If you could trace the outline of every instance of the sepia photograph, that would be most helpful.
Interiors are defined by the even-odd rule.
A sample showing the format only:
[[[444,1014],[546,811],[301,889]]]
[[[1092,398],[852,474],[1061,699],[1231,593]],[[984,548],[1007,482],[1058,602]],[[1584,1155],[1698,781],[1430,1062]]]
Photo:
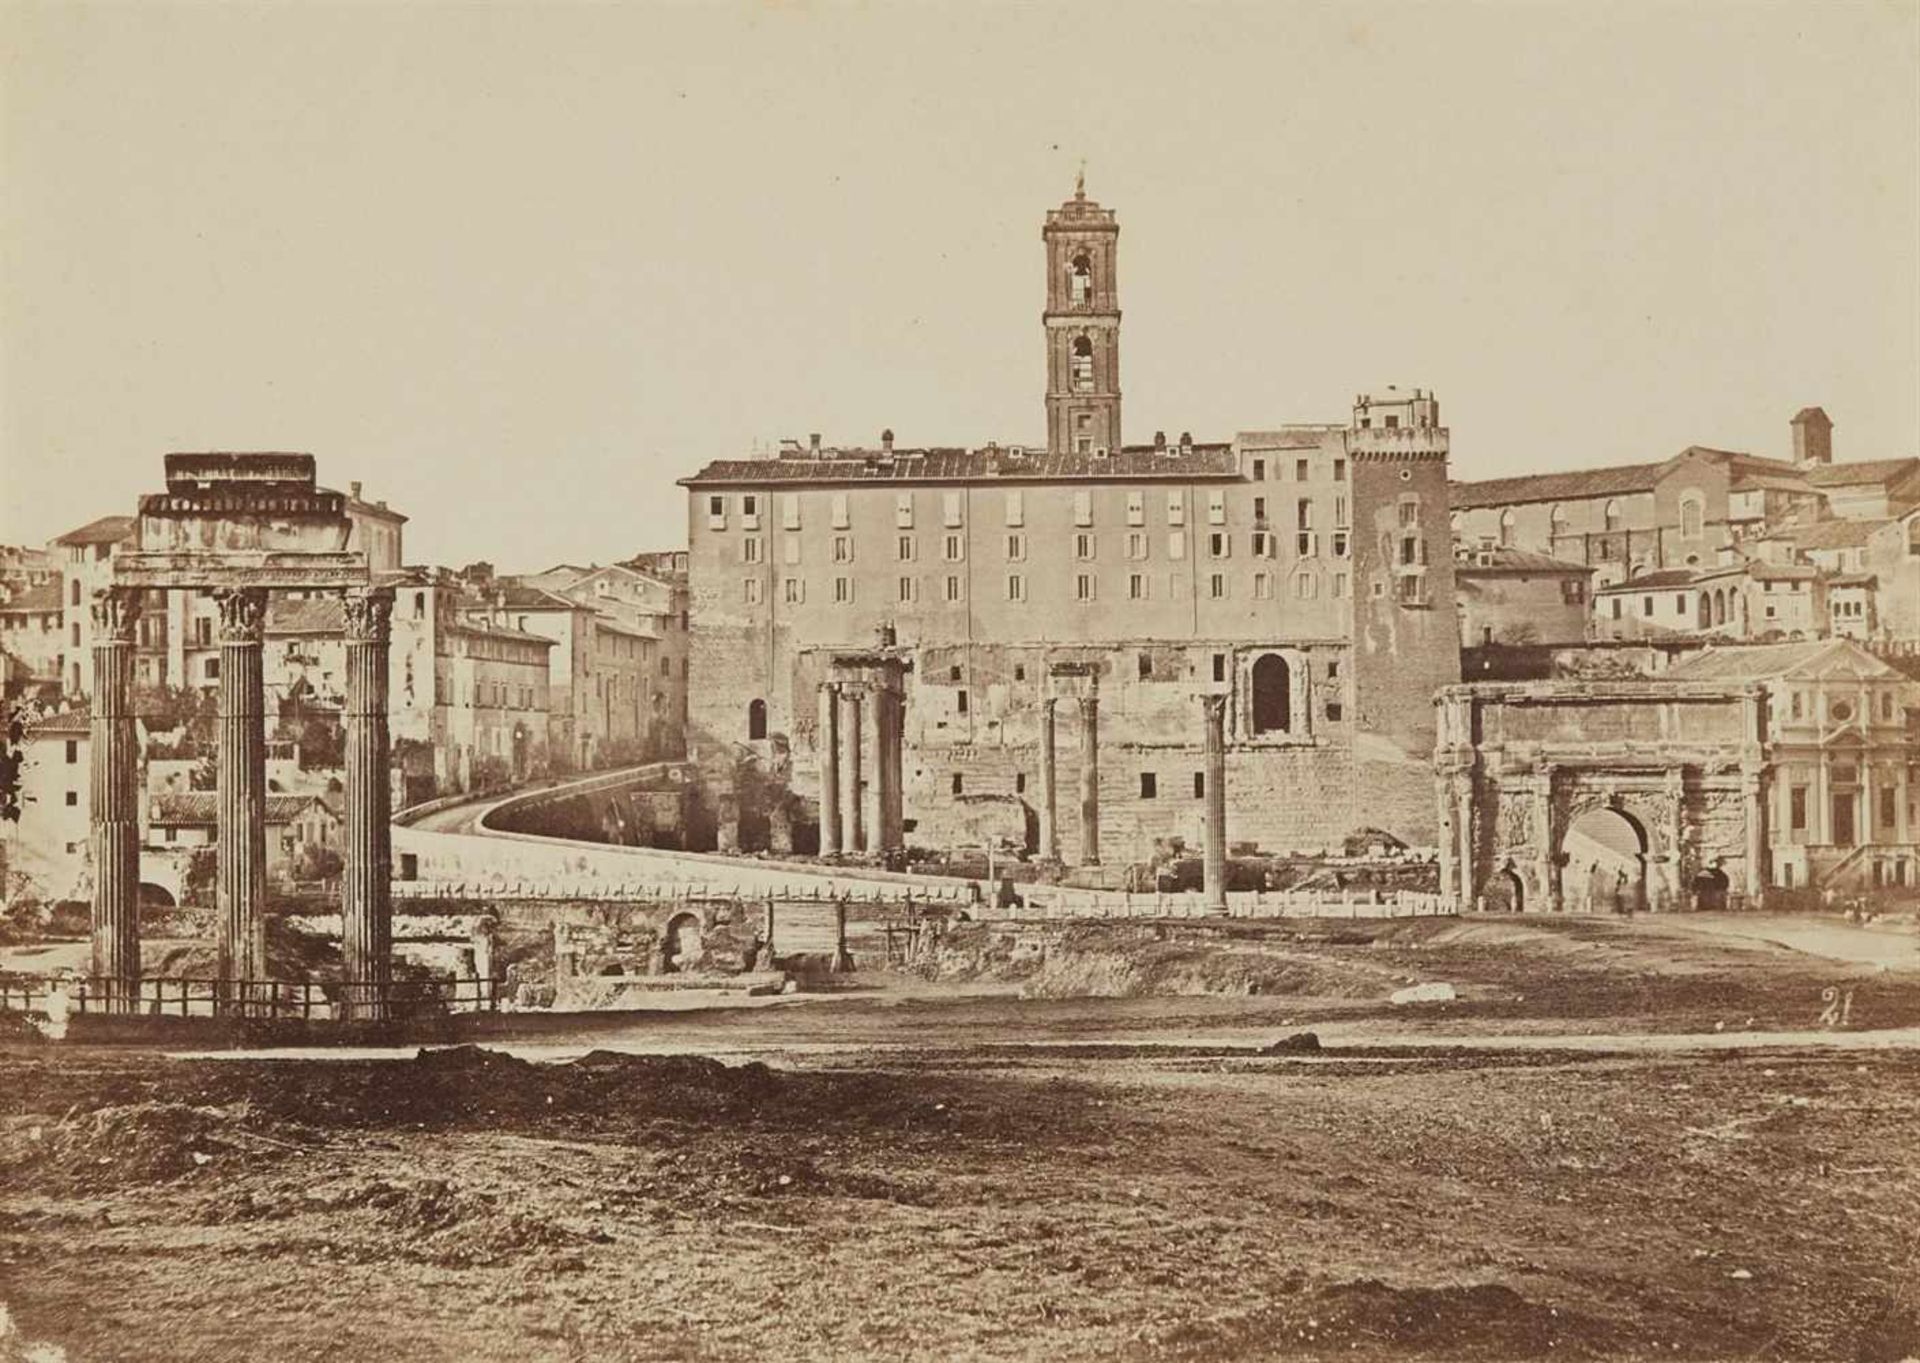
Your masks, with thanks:
[[[1920,1363],[1920,0],[1079,0],[0,0],[0,1363],[1511,1362]]]

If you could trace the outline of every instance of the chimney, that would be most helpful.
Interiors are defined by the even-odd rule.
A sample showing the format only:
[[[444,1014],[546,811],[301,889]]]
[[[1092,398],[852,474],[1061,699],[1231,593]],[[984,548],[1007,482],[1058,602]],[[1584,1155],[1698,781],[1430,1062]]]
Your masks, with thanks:
[[[357,501],[361,500],[362,490],[362,483],[357,480],[349,482],[349,494],[351,499]]]
[[[810,452],[813,458],[818,458],[821,452],[821,437],[820,433],[810,433]]]
[[[1182,455],[1191,454],[1193,445],[1193,439],[1190,432],[1182,432],[1179,441],[1179,447]]]
[[[1792,419],[1794,462],[1796,466],[1827,465],[1832,463],[1832,446],[1831,433],[1833,424],[1821,407],[1815,406],[1801,409]]]
[[[1167,439],[1164,431],[1156,431],[1154,435],[1154,446],[1156,453],[1164,454],[1167,447]]]
[[[884,453],[892,454],[894,445],[894,432],[890,429],[884,429],[881,434],[881,445]]]

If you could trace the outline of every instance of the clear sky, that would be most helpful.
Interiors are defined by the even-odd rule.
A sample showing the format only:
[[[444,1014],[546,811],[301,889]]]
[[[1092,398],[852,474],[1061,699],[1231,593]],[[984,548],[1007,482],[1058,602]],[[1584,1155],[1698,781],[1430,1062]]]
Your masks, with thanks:
[[[1391,383],[1437,390],[1461,478],[1665,457],[1692,442],[1783,455],[1796,408],[1824,405],[1841,459],[1920,454],[1920,3],[968,4],[178,4],[0,4],[0,537],[36,543],[157,489],[164,450],[311,450],[329,486],[356,480],[410,515],[409,560],[531,569],[683,542],[685,473],[814,430],[831,443],[1040,443],[1044,436],[1040,223],[1086,158],[1088,194],[1118,211],[1127,439],[1344,419],[1355,392]]]

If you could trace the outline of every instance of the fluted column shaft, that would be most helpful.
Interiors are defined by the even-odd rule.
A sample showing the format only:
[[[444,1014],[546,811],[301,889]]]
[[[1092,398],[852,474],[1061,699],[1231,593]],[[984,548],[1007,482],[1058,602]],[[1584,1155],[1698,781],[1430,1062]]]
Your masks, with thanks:
[[[1100,865],[1099,836],[1098,766],[1098,696],[1088,695],[1080,698],[1081,726],[1081,742],[1079,784],[1081,842],[1081,865]]]
[[[111,1011],[130,1011],[138,994],[141,970],[138,916],[139,853],[137,745],[131,702],[135,632],[140,610],[140,594],[128,588],[111,588],[96,594],[94,605],[94,683],[90,723],[90,815],[94,885],[91,926],[93,975],[100,978]]]
[[[267,593],[258,588],[225,589],[217,595],[220,617],[219,733],[217,829],[218,853],[217,901],[219,918],[218,977],[224,983],[265,978],[264,921],[266,879],[264,722],[262,648]]]
[[[1203,877],[1206,905],[1210,911],[1223,912],[1227,910],[1226,885],[1226,765],[1225,724],[1226,696],[1207,695],[1202,697],[1205,721],[1204,747],[1205,817],[1203,845]]]
[[[819,720],[816,744],[820,786],[819,797],[820,855],[837,855],[843,850],[839,803],[840,799],[838,686],[827,682],[819,689]]]
[[[349,990],[350,1015],[357,1018],[384,1017],[391,970],[391,911],[390,738],[388,716],[388,662],[392,590],[379,588],[350,591],[345,602],[346,701],[344,719],[346,816],[342,897],[342,945],[346,977],[358,987]]]
[[[842,787],[843,831],[845,850],[852,852],[866,851],[867,844],[864,818],[863,765],[863,691],[856,686],[844,685],[841,690]]]

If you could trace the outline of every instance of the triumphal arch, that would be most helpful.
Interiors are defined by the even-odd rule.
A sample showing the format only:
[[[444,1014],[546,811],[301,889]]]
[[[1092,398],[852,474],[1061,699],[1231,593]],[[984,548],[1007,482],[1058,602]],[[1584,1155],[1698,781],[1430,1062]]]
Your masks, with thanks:
[[[219,607],[217,810],[218,973],[223,1001],[244,1008],[250,985],[265,980],[266,833],[265,724],[262,648],[269,592],[340,593],[344,598],[346,672],[344,869],[342,879],[342,941],[346,978],[341,999],[349,1018],[384,1017],[389,990],[391,929],[388,659],[392,590],[372,584],[365,555],[347,548],[352,527],[343,494],[318,487],[310,454],[167,454],[165,491],[141,498],[134,549],[112,558],[110,584],[95,594],[95,684],[91,715],[91,816],[95,878],[92,926],[94,969],[111,1010],[130,1011],[138,1002],[141,972],[137,898],[139,878],[138,755],[131,696],[137,622],[146,592],[179,589],[212,591]]]

